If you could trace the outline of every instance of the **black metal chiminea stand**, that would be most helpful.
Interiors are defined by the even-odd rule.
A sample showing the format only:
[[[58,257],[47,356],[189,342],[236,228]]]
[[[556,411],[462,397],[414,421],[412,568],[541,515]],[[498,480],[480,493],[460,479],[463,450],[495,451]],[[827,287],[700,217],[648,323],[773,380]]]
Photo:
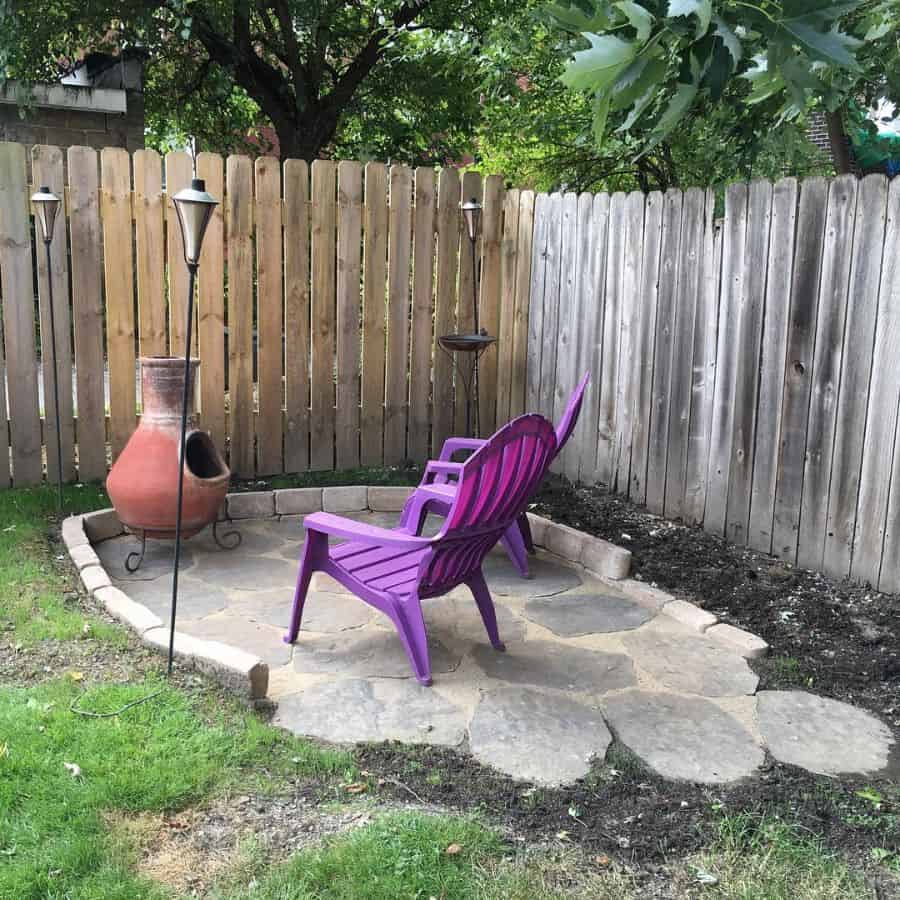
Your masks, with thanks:
[[[471,243],[472,255],[473,320],[474,329],[472,334],[449,334],[438,337],[439,346],[450,356],[457,373],[458,383],[462,383],[466,396],[466,437],[478,437],[480,430],[480,412],[478,374],[479,359],[491,345],[496,342],[496,338],[487,334],[486,330],[479,327],[478,302],[478,279],[476,245],[482,207],[475,197],[461,205],[468,236]],[[461,364],[460,353],[470,362],[468,366]],[[474,401],[474,417],[471,409]]]

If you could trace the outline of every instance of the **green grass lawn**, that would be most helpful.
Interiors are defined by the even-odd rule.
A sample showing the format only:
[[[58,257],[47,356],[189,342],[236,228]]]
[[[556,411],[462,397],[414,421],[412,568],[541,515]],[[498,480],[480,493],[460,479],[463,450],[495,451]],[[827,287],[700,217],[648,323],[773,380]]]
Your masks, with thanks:
[[[615,861],[600,864],[568,843],[525,849],[480,817],[386,809],[375,783],[364,798],[351,798],[345,787],[361,777],[352,753],[297,739],[277,729],[199,676],[162,677],[163,659],[148,654],[125,630],[94,613],[75,589],[75,578],[53,533],[55,496],[51,489],[0,491],[0,649],[48,664],[12,671],[15,683],[0,684],[0,900],[106,900],[176,897],[178,893],[143,874],[139,864],[161,817],[245,793],[276,799],[296,790],[308,790],[315,808],[368,811],[371,820],[276,861],[252,834],[245,834],[226,864],[205,886],[211,900],[502,900],[560,900],[564,898],[631,900],[645,896],[645,883]],[[703,852],[687,860],[672,860],[664,882],[671,896],[745,900],[859,900],[871,896],[861,876],[811,836],[781,821],[735,814],[723,816],[717,837]],[[94,485],[66,489],[67,512],[85,511],[108,504],[104,492]],[[83,672],[57,665],[49,648],[76,648],[91,665]],[[133,667],[104,668],[105,655],[137,660]],[[370,470],[361,470],[356,482],[379,483]],[[395,472],[384,475],[381,484],[408,476]],[[85,717],[74,709],[113,716]],[[149,839],[139,823],[150,822]]]

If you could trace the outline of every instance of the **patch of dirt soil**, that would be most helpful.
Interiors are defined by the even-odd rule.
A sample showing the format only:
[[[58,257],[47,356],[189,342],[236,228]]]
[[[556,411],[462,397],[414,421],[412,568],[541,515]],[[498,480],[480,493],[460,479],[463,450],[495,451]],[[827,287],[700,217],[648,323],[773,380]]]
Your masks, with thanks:
[[[105,817],[110,831],[138,850],[137,871],[182,895],[201,896],[221,877],[240,865],[245,841],[253,841],[253,855],[271,865],[283,860],[298,850],[320,843],[327,837],[366,825],[375,817],[402,804],[389,802],[376,806],[366,801],[339,807],[321,806],[314,790],[301,787],[295,794],[274,797],[255,794],[220,797],[207,806],[158,815],[146,814],[131,816],[118,813]]]
[[[839,582],[712,536],[700,529],[666,521],[631,503],[597,488],[574,487],[556,478],[545,484],[531,511],[629,548],[633,555],[632,576],[681,596],[717,615],[721,620],[756,633],[771,645],[770,657],[752,663],[760,677],[759,690],[801,688],[869,709],[890,725],[900,745],[900,596],[879,593],[864,585]]]

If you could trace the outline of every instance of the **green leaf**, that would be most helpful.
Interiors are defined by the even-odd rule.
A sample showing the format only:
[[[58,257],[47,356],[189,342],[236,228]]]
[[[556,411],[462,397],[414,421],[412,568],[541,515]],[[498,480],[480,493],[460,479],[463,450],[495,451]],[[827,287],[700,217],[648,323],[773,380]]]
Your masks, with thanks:
[[[750,81],[753,86],[751,91],[747,98],[746,102],[752,105],[761,102],[784,89],[784,82],[778,73],[768,68],[765,57],[757,56],[752,59],[755,67],[747,71],[740,76]]]
[[[707,32],[712,16],[711,0],[669,0],[667,16],[671,18],[696,16],[698,22],[694,37],[699,39]]]
[[[783,7],[785,18],[791,19],[796,18],[814,18],[822,22],[834,21],[855,10],[862,4],[863,0],[848,0],[842,3],[836,3],[823,6],[821,0],[784,0]]]
[[[860,45],[857,40],[838,30],[820,31],[804,18],[787,19],[781,23],[783,28],[803,46],[813,58],[822,60],[856,72],[860,71],[860,66],[850,51]]]
[[[675,93],[670,100],[668,105],[651,132],[649,141],[642,151],[641,156],[646,153],[667,136],[678,123],[693,103],[698,91],[698,85],[679,83]]]
[[[723,44],[730,54],[735,67],[738,65],[742,57],[742,47],[739,39],[735,33],[725,21],[720,16],[715,15],[712,20],[715,26],[714,33],[721,39]]]
[[[612,108],[616,110],[625,109],[646,93],[649,88],[655,88],[659,85],[666,73],[667,67],[666,62],[658,58],[647,57],[642,55],[624,70],[612,86]]]
[[[608,91],[594,97],[593,112],[592,129],[595,142],[598,147],[602,145],[607,123],[610,106],[610,94]]]
[[[617,130],[617,132],[627,132],[631,129],[646,110],[655,98],[657,89],[655,85],[651,85],[644,94],[635,101],[634,105],[623,123]]]
[[[646,42],[650,34],[654,20],[653,16],[648,10],[631,0],[623,0],[614,4],[626,17],[629,23],[636,31],[637,40],[642,43]]]
[[[602,12],[598,11],[592,16],[587,16],[579,7],[569,4],[565,5],[557,3],[553,3],[546,8],[546,12],[563,28],[573,33],[581,33],[603,31],[612,25],[612,19]]]
[[[864,39],[865,42],[870,42],[878,40],[891,32],[893,27],[891,21],[884,19],[879,22],[872,24],[866,32]]]
[[[636,44],[625,41],[612,35],[598,35],[587,32],[584,36],[591,44],[590,49],[577,51],[560,79],[571,89],[600,91],[611,83],[619,73],[634,57],[638,48]]]

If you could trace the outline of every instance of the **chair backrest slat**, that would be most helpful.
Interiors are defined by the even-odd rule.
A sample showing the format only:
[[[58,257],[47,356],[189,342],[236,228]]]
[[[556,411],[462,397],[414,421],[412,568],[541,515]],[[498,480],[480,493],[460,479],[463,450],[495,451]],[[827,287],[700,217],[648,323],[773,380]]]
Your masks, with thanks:
[[[422,565],[420,576],[423,592],[440,592],[464,581],[479,568],[485,556],[520,513],[539,483],[556,451],[557,443],[553,426],[540,415],[531,414],[517,418],[501,429],[463,464],[453,505],[448,515],[443,529],[432,544],[432,552]]]
[[[583,403],[584,396],[590,377],[590,372],[586,372],[570,398],[565,411],[556,429],[557,445],[557,454],[561,450],[570,437],[577,423]]]

